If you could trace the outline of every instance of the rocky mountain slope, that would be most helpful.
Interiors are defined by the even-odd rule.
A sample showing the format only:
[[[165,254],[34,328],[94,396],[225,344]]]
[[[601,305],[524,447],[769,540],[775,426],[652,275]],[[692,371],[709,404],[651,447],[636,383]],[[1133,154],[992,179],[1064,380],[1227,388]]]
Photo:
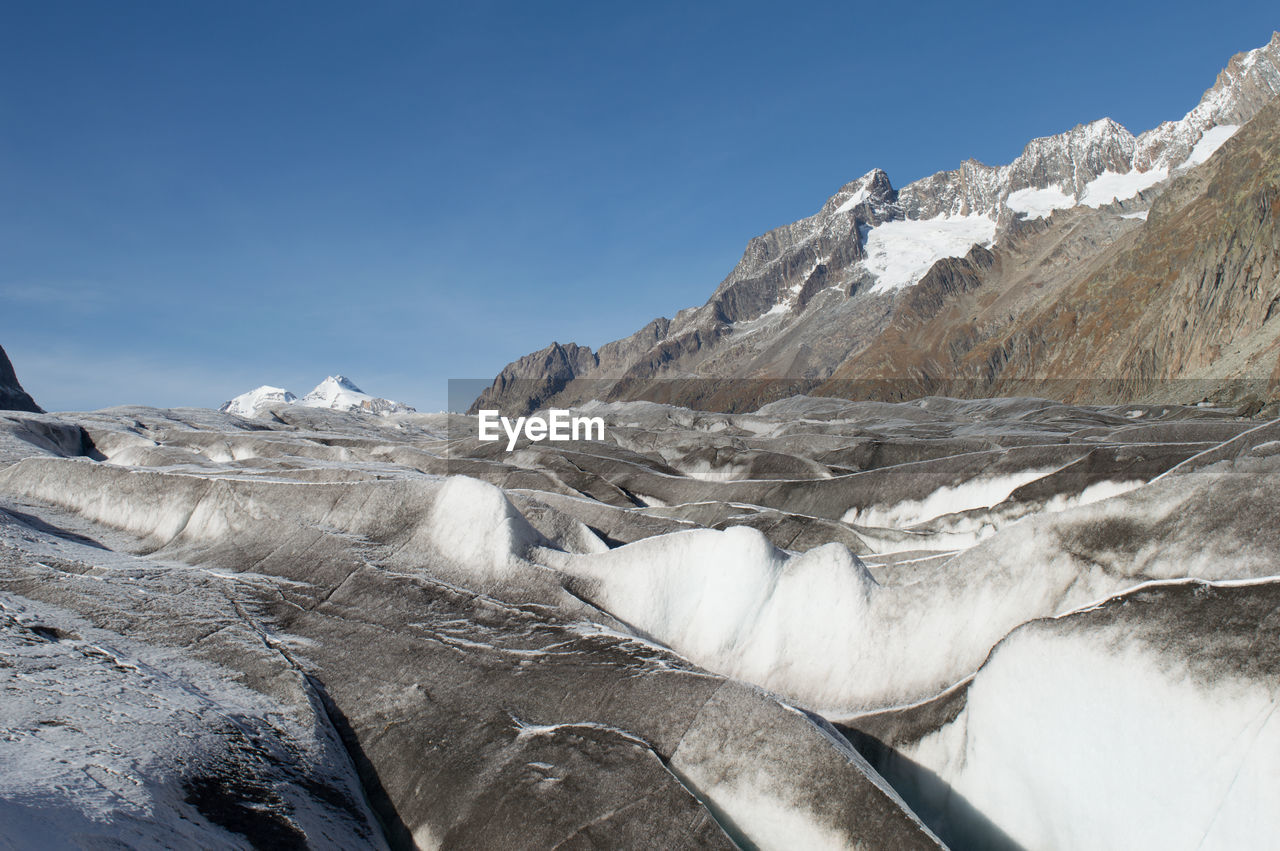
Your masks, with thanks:
[[[35,412],[41,412],[41,409],[27,392],[22,388],[11,362],[1,346],[0,348],[0,410],[13,410]]]
[[[508,365],[474,405],[518,413],[552,402],[567,404],[590,399],[650,398],[725,410],[747,409],[802,389],[854,397],[901,398],[943,391],[969,396],[1005,392],[1013,379],[1116,379],[1105,384],[1081,383],[1061,391],[1077,399],[1128,398],[1137,387],[1185,400],[1224,391],[1211,385],[1155,385],[1170,379],[1256,379],[1246,392],[1274,396],[1268,306],[1280,291],[1267,249],[1277,233],[1270,184],[1247,187],[1252,168],[1265,179],[1279,149],[1275,109],[1266,109],[1280,91],[1280,36],[1277,32],[1266,46],[1235,56],[1189,114],[1136,136],[1109,118],[1030,142],[1014,163],[994,167],[971,161],[895,190],[884,171],[875,170],[844,186],[813,216],[751,240],[742,259],[705,304],[650,323],[630,337],[593,349],[557,343]],[[1140,338],[1121,342],[1118,331],[1095,323],[1060,346],[1052,338],[1084,311],[1141,322]],[[1206,274],[1215,282],[1197,296],[1192,281]]]
[[[1204,164],[1172,178],[1154,201],[1143,225],[1121,231],[1091,263],[1073,263],[1071,276],[1053,276],[1032,252],[1042,251],[1054,231],[1081,227],[1070,212],[1058,215],[1033,239],[1014,239],[992,251],[974,247],[964,258],[940,261],[901,302],[883,334],[835,370],[829,388],[846,379],[906,378],[904,390],[933,392],[960,383],[978,395],[1002,395],[1041,380],[1062,380],[1067,398],[1086,398],[1104,384],[1090,377],[1115,378],[1105,389],[1119,399],[1204,392],[1210,379],[1229,378],[1258,395],[1274,394],[1280,368],[1280,302],[1280,98],[1267,105]],[[1072,387],[1065,380],[1085,378]]]

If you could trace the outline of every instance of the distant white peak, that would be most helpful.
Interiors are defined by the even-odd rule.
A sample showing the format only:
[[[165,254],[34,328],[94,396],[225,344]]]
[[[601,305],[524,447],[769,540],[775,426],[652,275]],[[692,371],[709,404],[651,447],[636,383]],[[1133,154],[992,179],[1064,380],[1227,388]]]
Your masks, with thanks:
[[[297,399],[296,395],[282,388],[264,385],[236,397],[220,406],[220,411],[246,417],[254,417],[262,410],[273,405],[293,404]]]
[[[345,376],[337,375],[328,377],[300,400],[298,404],[309,407],[382,414],[387,413],[414,412],[413,408],[402,403],[373,396],[364,392]]]
[[[346,392],[364,395],[363,391],[348,378],[340,374],[328,377],[303,398],[304,403],[309,399],[322,399],[331,400],[341,393]]]
[[[335,375],[327,378],[301,399],[289,391],[279,387],[263,386],[236,397],[222,406],[219,411],[246,417],[257,417],[270,408],[287,405],[294,405],[343,411],[382,414],[415,412],[414,408],[399,402],[373,396],[362,391],[349,379],[341,375]]]

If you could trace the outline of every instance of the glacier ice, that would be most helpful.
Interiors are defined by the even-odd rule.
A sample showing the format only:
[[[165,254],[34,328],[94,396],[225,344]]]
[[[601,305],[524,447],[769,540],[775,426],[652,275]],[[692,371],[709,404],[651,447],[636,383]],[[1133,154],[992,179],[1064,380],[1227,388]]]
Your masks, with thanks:
[[[357,782],[381,821],[424,843],[502,845],[519,836],[549,846],[593,825],[644,846],[787,847],[797,836],[823,847],[893,844],[926,848],[989,828],[1034,846],[1075,847],[1132,842],[1127,812],[1163,819],[1170,841],[1203,830],[1220,844],[1249,840],[1251,810],[1268,794],[1264,756],[1189,737],[1194,726],[1244,730],[1266,693],[1259,675],[1189,681],[1199,645],[1154,640],[1213,633],[1169,625],[1212,596],[1211,623],[1261,623],[1241,594],[1270,582],[1280,541],[1274,521],[1277,427],[1190,405],[1065,406],[1046,400],[921,400],[897,405],[795,397],[747,414],[707,414],[644,402],[592,406],[609,421],[609,442],[495,452],[437,415],[402,414],[393,419],[290,405],[252,423],[230,413],[125,409],[38,420],[50,441],[10,439],[0,478],[0,591],[21,607],[56,606],[70,614],[42,621],[85,637],[103,629],[125,663],[161,646],[172,664],[211,665],[282,713],[311,719],[361,767]],[[1142,766],[1172,753],[1186,760],[1166,769],[1175,801],[1237,766],[1251,778],[1229,791],[1219,825],[1194,801],[1156,812],[1140,796]],[[1059,719],[1064,743],[1107,733],[1106,782],[1069,786],[1075,750],[1041,741],[1044,725],[1027,717]],[[146,749],[129,743],[121,757],[176,802],[182,782],[139,761]],[[45,781],[18,773],[2,799],[11,819],[29,819],[20,795]],[[1088,620],[1127,602],[1138,620],[1099,633]],[[21,417],[0,421],[0,436],[30,434],[35,425]],[[1170,724],[1133,727],[1155,712],[1154,695],[1167,702]],[[279,812],[300,821],[314,804],[302,794]],[[84,812],[89,792],[66,785],[63,803]],[[1115,649],[1142,630],[1155,637],[1136,651]]]

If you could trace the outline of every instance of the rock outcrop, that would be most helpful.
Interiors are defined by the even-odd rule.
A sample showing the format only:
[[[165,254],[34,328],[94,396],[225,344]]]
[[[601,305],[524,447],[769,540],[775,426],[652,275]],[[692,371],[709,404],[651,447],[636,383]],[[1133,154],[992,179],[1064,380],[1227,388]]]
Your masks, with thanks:
[[[42,409],[37,405],[32,397],[22,388],[12,364],[4,350],[0,347],[0,410],[14,410],[41,413]]]

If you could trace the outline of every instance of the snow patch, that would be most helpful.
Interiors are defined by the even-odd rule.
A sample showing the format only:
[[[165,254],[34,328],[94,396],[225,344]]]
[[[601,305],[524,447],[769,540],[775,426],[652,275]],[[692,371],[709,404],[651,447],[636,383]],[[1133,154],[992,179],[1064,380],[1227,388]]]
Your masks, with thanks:
[[[869,197],[869,191],[865,188],[861,188],[835,210],[836,213],[841,213],[849,211],[864,201]]]
[[[1183,163],[1178,166],[1179,170],[1190,168],[1205,162],[1239,129],[1239,125],[1219,125],[1206,130]]]
[[[1107,170],[1087,184],[1080,203],[1093,208],[1098,208],[1114,201],[1132,198],[1141,192],[1166,180],[1169,175],[1167,168],[1161,167],[1142,172],[1134,169],[1122,174]]]
[[[1021,214],[1022,219],[1032,219],[1045,218],[1055,210],[1066,209],[1076,206],[1076,198],[1067,194],[1058,186],[1052,186],[1043,189],[1027,188],[1010,193],[1006,200],[1006,205],[1011,211]]]
[[[847,836],[819,822],[809,810],[762,791],[757,784],[762,778],[756,778],[757,782],[719,783],[712,789],[704,791],[734,823],[742,826],[755,846],[762,849],[841,849],[850,847]]]
[[[989,217],[975,215],[919,221],[909,220],[887,222],[866,231],[866,258],[863,265],[878,281],[871,289],[872,293],[890,292],[918,282],[934,263],[944,258],[963,256],[975,244],[990,245],[995,238],[996,222]]]
[[[1145,480],[1103,480],[1089,485],[1077,495],[1059,494],[1048,500],[1042,510],[1046,513],[1055,513],[1079,506],[1087,505],[1127,493],[1145,485]]]
[[[963,512],[978,508],[990,508],[1004,501],[1018,488],[1054,472],[1056,468],[1026,470],[1004,476],[972,479],[957,485],[938,488],[922,500],[907,500],[890,505],[851,509],[841,518],[842,522],[852,525],[888,528],[907,528],[949,514]]]
[[[6,697],[0,704],[0,846],[8,848],[247,848],[244,837],[212,824],[197,799],[200,788],[234,784],[245,816],[258,818],[286,836],[326,838],[330,847],[386,847],[351,817],[360,814],[372,825],[372,813],[345,810],[336,799],[358,800],[358,789],[334,738],[284,706],[238,683],[229,671],[99,629],[54,606],[2,593],[0,597],[0,658],[4,659]],[[302,779],[313,782],[304,792]]]

